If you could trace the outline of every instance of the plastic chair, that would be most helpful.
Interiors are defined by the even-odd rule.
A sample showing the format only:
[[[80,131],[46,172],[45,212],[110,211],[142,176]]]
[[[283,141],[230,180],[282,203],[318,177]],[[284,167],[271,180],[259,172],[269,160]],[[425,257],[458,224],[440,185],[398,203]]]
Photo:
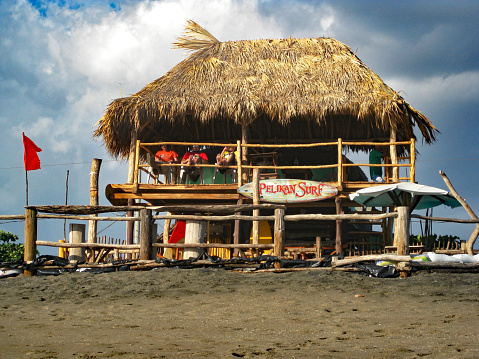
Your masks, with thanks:
[[[187,184],[189,179],[191,178],[191,175],[198,173],[199,173],[200,179],[200,183],[203,184],[204,184],[204,172],[202,167],[198,167],[192,172],[187,170],[186,167],[181,167],[179,178],[180,178],[181,183],[183,183]],[[184,181],[183,178],[183,177],[185,177]]]
[[[233,168],[229,168],[225,170],[226,171],[222,174],[223,176],[223,184],[226,184],[226,174],[230,174],[233,183],[237,183],[237,169]],[[220,168],[219,167],[215,167],[213,177],[213,185],[216,181],[216,175]]]

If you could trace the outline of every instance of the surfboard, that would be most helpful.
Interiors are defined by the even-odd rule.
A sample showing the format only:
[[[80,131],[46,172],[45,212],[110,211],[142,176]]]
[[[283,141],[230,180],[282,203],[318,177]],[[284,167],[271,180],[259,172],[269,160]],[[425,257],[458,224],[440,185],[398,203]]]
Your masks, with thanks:
[[[337,188],[331,185],[324,183],[309,180],[287,179],[268,179],[259,181],[260,201],[276,203],[290,203],[309,202],[323,200],[336,196],[338,192]],[[249,198],[253,198],[253,183],[250,182],[244,185],[237,190],[242,195]]]

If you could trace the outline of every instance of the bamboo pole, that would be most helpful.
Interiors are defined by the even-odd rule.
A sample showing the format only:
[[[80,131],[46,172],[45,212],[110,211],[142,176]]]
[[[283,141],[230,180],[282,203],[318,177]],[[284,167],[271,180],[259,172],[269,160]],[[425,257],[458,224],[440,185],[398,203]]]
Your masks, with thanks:
[[[25,208],[25,228],[24,261],[28,263],[34,260],[36,256],[37,227],[37,213],[36,209],[32,208]],[[34,270],[33,270],[24,269],[24,276],[34,276]]]
[[[478,220],[478,218],[476,214],[461,196],[457,192],[452,184],[449,179],[443,171],[439,171],[442,178],[450,190],[451,195],[455,197],[464,208],[467,212],[471,218],[471,219]],[[476,228],[475,228],[466,244],[466,249],[468,254],[474,255],[473,247],[476,240],[479,235],[479,224],[476,223]]]

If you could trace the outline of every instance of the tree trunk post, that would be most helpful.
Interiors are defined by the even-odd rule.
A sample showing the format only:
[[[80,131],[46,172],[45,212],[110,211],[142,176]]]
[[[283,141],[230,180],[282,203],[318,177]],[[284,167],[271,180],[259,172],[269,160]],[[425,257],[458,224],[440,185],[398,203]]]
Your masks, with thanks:
[[[204,238],[206,230],[206,221],[200,221],[186,220],[185,239],[185,244],[190,243],[204,243]],[[196,259],[203,252],[203,248],[186,248],[185,246],[183,257],[183,259],[188,259],[192,257]]]
[[[152,241],[152,210],[144,208],[140,210],[140,260],[148,260],[151,258],[152,246],[151,247]]]
[[[35,208],[26,208],[25,213],[25,233],[24,256],[24,260],[27,264],[35,259],[36,255],[37,228],[37,212]],[[35,271],[25,269],[23,274],[26,276],[33,276]]]

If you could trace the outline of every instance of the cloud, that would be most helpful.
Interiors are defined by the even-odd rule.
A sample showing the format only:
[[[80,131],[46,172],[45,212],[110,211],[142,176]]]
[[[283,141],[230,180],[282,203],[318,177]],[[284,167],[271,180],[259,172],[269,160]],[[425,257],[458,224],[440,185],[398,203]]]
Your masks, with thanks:
[[[113,99],[137,92],[150,81],[157,79],[186,57],[184,52],[170,48],[172,43],[182,32],[187,19],[193,19],[222,41],[265,38],[333,36],[352,48],[366,65],[381,76],[394,89],[401,92],[408,102],[431,119],[442,132],[436,145],[422,148],[417,173],[421,181],[437,181],[437,166],[470,179],[477,178],[475,162],[463,160],[438,163],[433,160],[456,153],[467,158],[477,153],[477,125],[479,78],[479,49],[476,45],[479,34],[479,3],[472,1],[403,1],[399,2],[274,0],[216,0],[208,1],[186,0],[137,1],[129,0],[104,1],[100,0],[32,1],[18,0],[0,2],[0,94],[0,124],[3,130],[2,151],[6,154],[0,172],[0,193],[8,205],[1,210],[6,214],[22,213],[25,200],[21,132],[25,131],[41,148],[42,170],[31,173],[31,202],[38,204],[60,204],[64,202],[65,171],[70,170],[71,181],[70,196],[71,203],[84,204],[88,202],[89,169],[92,158],[103,158],[100,180],[101,189],[109,183],[123,183],[126,178],[126,164],[112,161],[101,142],[91,138],[95,125]],[[463,194],[477,203],[477,197],[472,189],[466,188]],[[53,224],[48,228],[52,236],[63,236]],[[101,195],[100,204],[109,204]]]

